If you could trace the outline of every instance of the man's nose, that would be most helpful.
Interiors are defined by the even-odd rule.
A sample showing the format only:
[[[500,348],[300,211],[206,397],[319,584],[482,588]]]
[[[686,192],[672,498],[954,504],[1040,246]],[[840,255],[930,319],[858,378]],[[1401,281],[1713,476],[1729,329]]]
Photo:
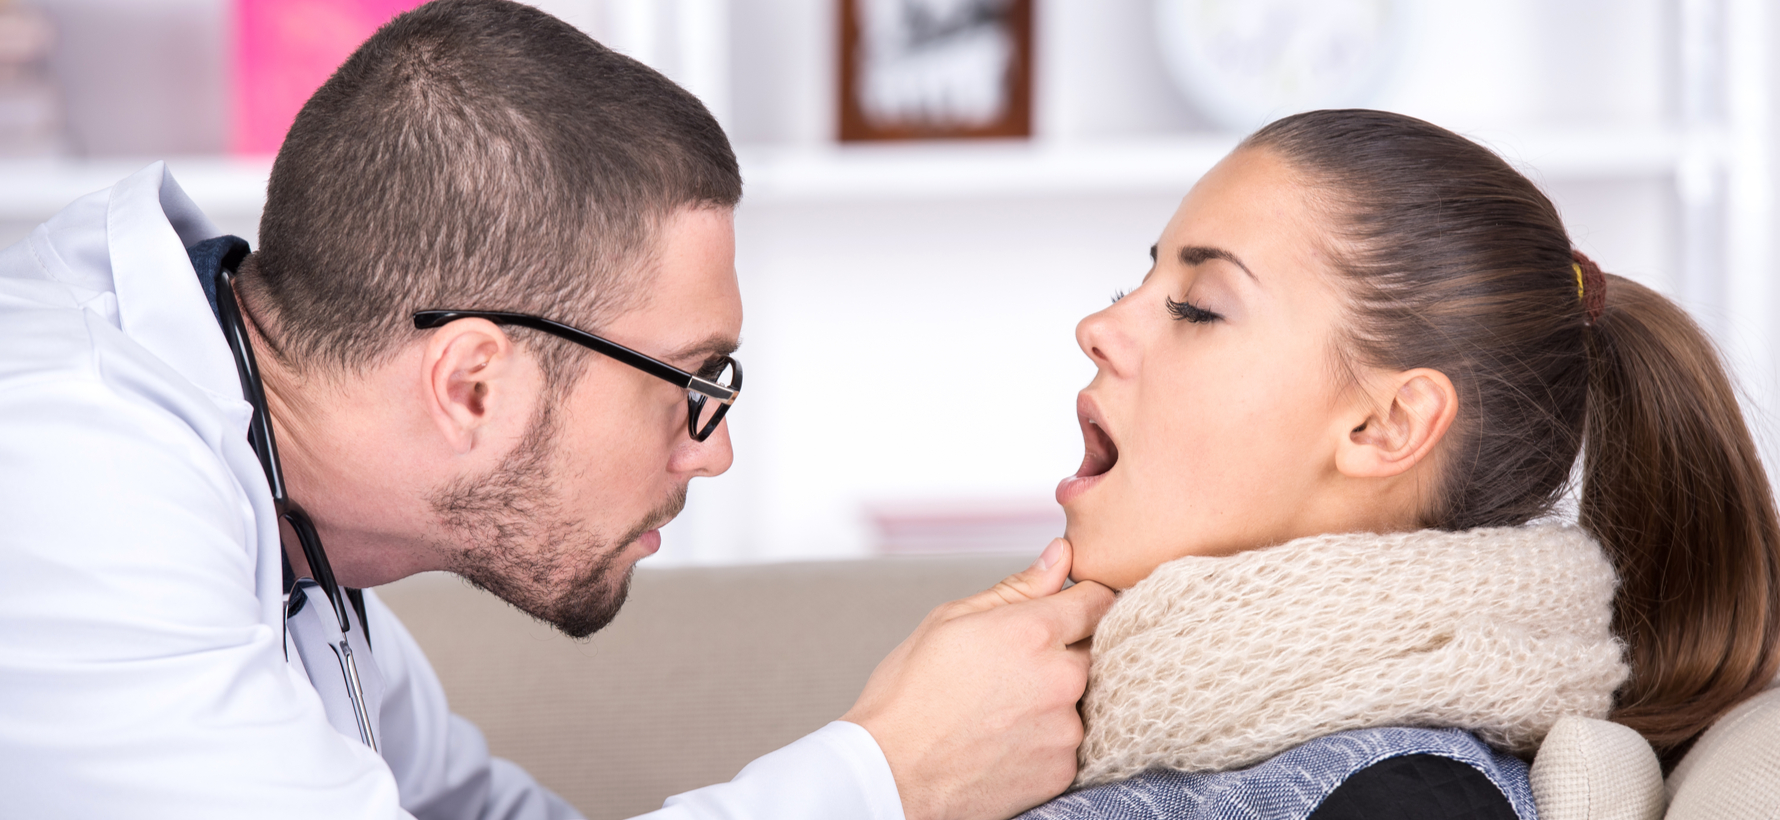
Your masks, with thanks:
[[[677,475],[709,477],[719,475],[728,470],[733,462],[733,452],[729,435],[729,421],[726,417],[704,442],[697,442],[688,437],[677,446],[670,458],[669,471]]]

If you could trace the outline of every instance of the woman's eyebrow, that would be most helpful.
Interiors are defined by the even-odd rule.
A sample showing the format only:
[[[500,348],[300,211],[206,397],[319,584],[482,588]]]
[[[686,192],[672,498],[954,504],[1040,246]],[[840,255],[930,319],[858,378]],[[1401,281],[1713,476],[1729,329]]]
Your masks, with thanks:
[[[1223,249],[1204,246],[1183,246],[1179,253],[1180,260],[1186,265],[1195,266],[1214,259],[1222,260],[1234,264],[1259,285],[1259,280],[1247,266],[1237,257],[1232,253]]]

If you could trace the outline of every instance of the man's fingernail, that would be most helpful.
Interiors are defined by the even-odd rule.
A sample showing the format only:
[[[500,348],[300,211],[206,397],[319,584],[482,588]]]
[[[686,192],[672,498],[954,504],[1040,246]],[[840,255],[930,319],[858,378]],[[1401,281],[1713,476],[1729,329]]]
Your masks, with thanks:
[[[1041,571],[1046,570],[1060,558],[1063,550],[1063,538],[1057,538],[1052,540],[1041,554],[1033,566]]]

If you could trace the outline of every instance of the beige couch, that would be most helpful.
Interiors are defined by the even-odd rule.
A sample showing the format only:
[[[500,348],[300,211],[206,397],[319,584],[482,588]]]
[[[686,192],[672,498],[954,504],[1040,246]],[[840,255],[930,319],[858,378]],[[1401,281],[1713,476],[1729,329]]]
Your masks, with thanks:
[[[495,754],[517,761],[595,820],[629,817],[652,810],[671,794],[729,779],[749,761],[819,727],[846,711],[876,664],[934,605],[978,591],[1026,565],[1030,557],[888,558],[847,562],[637,570],[629,602],[613,624],[586,642],[571,641],[449,575],[423,575],[378,590],[430,655],[456,710],[482,727]],[[1780,692],[1778,687],[1738,708],[1705,735],[1665,784],[1650,749],[1636,733],[1612,723],[1566,718],[1542,751],[1533,778],[1543,820],[1658,820],[1746,820],[1780,819]]]
[[[711,568],[637,569],[627,605],[611,625],[585,642],[572,641],[450,575],[424,574],[377,590],[425,649],[457,711],[482,727],[493,752],[522,765],[594,820],[631,817],[657,808],[671,794],[730,779],[744,764],[837,718],[851,705],[873,668],[936,605],[987,587],[1032,561],[1030,557],[912,558]]]

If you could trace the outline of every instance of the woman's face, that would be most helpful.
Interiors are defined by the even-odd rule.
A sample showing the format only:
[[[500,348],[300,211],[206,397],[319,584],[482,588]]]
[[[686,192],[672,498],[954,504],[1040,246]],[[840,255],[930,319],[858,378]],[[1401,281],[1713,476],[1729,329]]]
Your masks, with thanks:
[[[1099,370],[1077,402],[1087,450],[1082,469],[1057,487],[1075,554],[1073,577],[1127,589],[1163,562],[1186,555],[1223,555],[1352,525],[1353,511],[1343,509],[1335,447],[1353,432],[1353,403],[1362,400],[1347,384],[1332,345],[1341,316],[1340,297],[1325,248],[1326,227],[1311,201],[1316,194],[1287,165],[1264,150],[1243,150],[1226,158],[1196,184],[1167,225],[1154,249],[1154,264],[1137,288],[1077,325],[1077,341]]]

